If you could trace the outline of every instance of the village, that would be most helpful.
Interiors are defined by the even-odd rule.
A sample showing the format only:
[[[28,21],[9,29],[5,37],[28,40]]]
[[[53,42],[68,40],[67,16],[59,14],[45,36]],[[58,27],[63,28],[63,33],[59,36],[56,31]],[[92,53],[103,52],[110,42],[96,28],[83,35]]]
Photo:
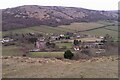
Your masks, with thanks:
[[[27,56],[25,55],[30,53],[28,52],[49,52],[47,53],[52,52],[64,52],[68,50],[70,50],[72,52],[77,53],[77,56],[78,58],[78,54],[84,54],[88,56],[96,56],[105,55],[109,49],[110,47],[114,45],[114,40],[109,36],[111,35],[107,34],[104,36],[87,35],[86,34],[74,33],[68,32],[64,34],[53,34],[55,33],[49,34],[47,33],[44,35],[38,33],[34,33],[18,34],[14,34],[12,33],[8,35],[5,36],[4,35],[2,40],[0,40],[3,45],[4,46],[8,46],[15,45],[20,46],[23,48],[19,50],[22,50],[24,54],[23,55],[23,56]],[[28,46],[30,47],[27,47]]]

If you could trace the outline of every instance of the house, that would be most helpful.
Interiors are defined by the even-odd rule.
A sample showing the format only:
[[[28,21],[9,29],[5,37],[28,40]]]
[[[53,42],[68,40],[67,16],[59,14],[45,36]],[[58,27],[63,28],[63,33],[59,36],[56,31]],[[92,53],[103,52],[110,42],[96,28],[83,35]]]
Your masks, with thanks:
[[[59,36],[51,36],[51,41],[54,41],[59,39]]]
[[[98,54],[103,54],[107,51],[104,49],[97,49],[99,50],[94,53]]]
[[[6,38],[2,38],[4,39],[0,40],[1,44],[2,43],[12,42],[13,40],[14,39]]]
[[[36,42],[36,48],[40,50],[41,50],[45,49],[46,45],[45,38],[39,38]]]
[[[79,51],[80,49],[80,47],[79,46],[75,46],[72,48],[76,51]]]
[[[104,37],[102,36],[98,37],[101,39],[104,39]]]
[[[39,41],[37,41],[36,44],[36,48],[41,50],[44,49],[45,49],[45,42]]]
[[[85,47],[92,48],[98,48],[99,49],[104,48],[104,44],[98,41],[85,41],[87,42],[82,42],[78,45],[77,46],[73,46],[73,49],[76,51],[83,49],[81,48],[87,48]]]

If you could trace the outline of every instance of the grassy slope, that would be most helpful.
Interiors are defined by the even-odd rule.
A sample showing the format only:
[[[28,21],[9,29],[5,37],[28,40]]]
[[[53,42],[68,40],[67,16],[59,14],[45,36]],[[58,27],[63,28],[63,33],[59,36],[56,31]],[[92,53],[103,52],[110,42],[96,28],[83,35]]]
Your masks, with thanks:
[[[78,61],[62,60],[64,61],[53,59],[47,59],[39,58],[29,59],[17,58],[3,59],[3,69],[2,76],[5,78],[82,78],[80,77],[85,78],[117,78],[118,76],[118,61],[113,57],[114,58],[108,57],[102,57],[104,58],[94,59],[94,58],[90,60],[86,61],[87,60],[82,61]]]

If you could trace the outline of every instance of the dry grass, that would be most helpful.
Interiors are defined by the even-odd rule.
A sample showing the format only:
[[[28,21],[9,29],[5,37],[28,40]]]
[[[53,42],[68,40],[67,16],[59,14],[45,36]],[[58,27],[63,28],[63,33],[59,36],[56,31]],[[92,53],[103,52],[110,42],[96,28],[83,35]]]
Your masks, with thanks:
[[[93,58],[89,60],[81,60],[77,61],[71,60],[58,60],[53,58],[49,59],[41,58],[30,58],[12,57],[3,57],[2,59],[3,61],[2,66],[3,64],[3,69],[2,76],[5,78],[82,78],[80,77],[85,78],[117,78],[118,76],[118,58],[116,56],[113,56],[109,57]]]

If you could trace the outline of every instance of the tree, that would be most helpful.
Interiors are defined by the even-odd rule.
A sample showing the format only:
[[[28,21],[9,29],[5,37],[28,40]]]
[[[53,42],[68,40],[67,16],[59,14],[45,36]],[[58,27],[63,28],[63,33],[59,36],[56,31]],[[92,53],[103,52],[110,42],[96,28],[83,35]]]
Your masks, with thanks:
[[[51,48],[55,48],[56,44],[55,43],[51,43]]]
[[[74,40],[73,44],[74,42],[74,45],[79,45],[79,41],[78,40]]]
[[[79,44],[81,44],[81,42],[83,41],[79,40]]]
[[[46,45],[49,49],[51,44],[50,43],[50,42],[46,42]]]
[[[85,54],[86,55],[90,56],[91,54],[90,50],[87,48],[86,49],[82,49],[81,53]]]
[[[108,47],[113,45],[114,41],[113,37],[112,37],[108,34],[106,34],[103,40],[104,41],[100,41],[105,44],[104,45],[108,48]]]
[[[55,48],[56,44],[54,43],[46,42],[46,46],[49,48]]]
[[[37,38],[29,38],[29,40],[31,43],[35,43],[37,40]]]
[[[64,57],[64,58],[69,59],[73,59],[71,58],[75,55],[69,50],[67,50],[66,52],[65,50]]]

